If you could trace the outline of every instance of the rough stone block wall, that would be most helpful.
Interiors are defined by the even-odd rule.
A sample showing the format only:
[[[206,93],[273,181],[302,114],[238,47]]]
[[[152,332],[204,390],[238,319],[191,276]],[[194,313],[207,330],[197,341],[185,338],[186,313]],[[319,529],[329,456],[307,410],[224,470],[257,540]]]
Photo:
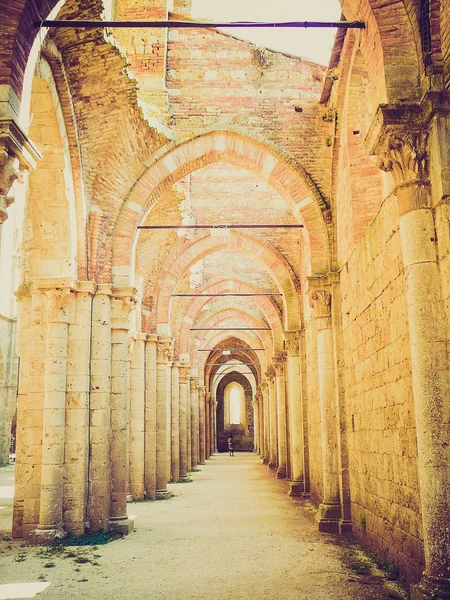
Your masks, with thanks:
[[[391,196],[382,206],[379,214],[341,272],[342,312],[345,364],[346,404],[352,517],[355,534],[399,566],[401,571],[416,580],[422,572],[422,538],[418,480],[415,418],[412,391],[405,276],[403,271],[396,197]]]

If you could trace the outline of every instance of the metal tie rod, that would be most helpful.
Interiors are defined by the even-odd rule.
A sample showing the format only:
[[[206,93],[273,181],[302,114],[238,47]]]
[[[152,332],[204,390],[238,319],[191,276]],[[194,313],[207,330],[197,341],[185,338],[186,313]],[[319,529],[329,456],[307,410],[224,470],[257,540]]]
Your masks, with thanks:
[[[213,294],[204,294],[202,293],[198,294],[180,293],[178,294],[172,294],[171,297],[231,297],[254,297],[263,296],[267,297],[276,296],[282,296],[282,293],[235,293]]]
[[[255,368],[257,367],[253,364],[255,363],[205,363],[204,367],[205,366],[228,366],[226,367],[235,366],[254,366]]]
[[[244,351],[263,351],[267,350],[264,348],[229,348],[227,349],[199,349],[196,351],[201,352],[213,352]]]
[[[300,224],[247,224],[235,225],[231,224],[215,225],[207,225],[203,224],[201,225],[154,225],[138,226],[137,229],[148,230],[171,230],[186,229],[190,230],[201,229],[212,229],[216,230],[241,229],[299,229],[305,227]]]
[[[349,29],[365,29],[365,23],[360,21],[319,22],[315,21],[259,22],[218,22],[180,21],[114,21],[82,20],[43,20],[35,23],[35,27],[62,28],[173,28],[244,28],[326,28]]]
[[[271,329],[269,328],[245,328],[232,327],[228,328],[192,328],[189,330],[194,331],[271,331]]]

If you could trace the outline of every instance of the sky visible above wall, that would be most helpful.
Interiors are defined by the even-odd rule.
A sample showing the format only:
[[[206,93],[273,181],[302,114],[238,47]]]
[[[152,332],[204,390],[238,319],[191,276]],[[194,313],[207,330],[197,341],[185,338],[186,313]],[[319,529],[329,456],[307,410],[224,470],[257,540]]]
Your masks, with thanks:
[[[192,17],[219,21],[340,21],[341,8],[338,0],[192,0]],[[336,31],[335,29],[239,29],[225,29],[229,33],[262,46],[310,59],[315,62],[327,66],[329,61]]]

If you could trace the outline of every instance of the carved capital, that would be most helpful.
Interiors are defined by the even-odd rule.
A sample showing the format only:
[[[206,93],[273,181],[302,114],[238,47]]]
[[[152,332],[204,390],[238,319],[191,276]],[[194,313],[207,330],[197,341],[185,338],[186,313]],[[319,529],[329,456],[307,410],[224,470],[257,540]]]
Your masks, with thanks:
[[[182,381],[184,384],[188,380],[190,372],[190,365],[188,364],[180,364],[179,373],[180,382]]]
[[[172,337],[159,337],[157,344],[157,363],[162,364],[167,364],[169,359],[170,349],[171,351]]]
[[[331,317],[331,294],[329,290],[325,289],[313,289],[309,291],[309,301],[311,308],[313,308],[316,317]]]
[[[299,332],[295,331],[286,331],[285,334],[285,343],[288,356],[299,356]]]
[[[195,390],[197,390],[199,386],[198,378],[194,377],[191,377],[190,380],[190,386],[191,392],[195,392]]]
[[[429,175],[428,168],[428,132],[424,130],[413,132],[404,132],[388,129],[381,139],[377,149],[378,159],[378,167],[385,172],[391,172],[397,186],[408,184],[417,181],[423,181],[427,180]]]
[[[35,168],[36,162],[41,156],[39,152],[29,140],[25,134],[13,119],[0,119],[0,223],[4,221],[7,217],[6,208],[13,202],[13,198],[10,194],[11,188],[15,181],[19,179],[22,170],[30,168]]]
[[[206,394],[206,386],[202,386],[200,384],[198,388],[199,392],[199,395],[200,399],[204,401]]]
[[[67,289],[50,289],[44,290],[44,294],[48,300],[47,305],[47,321],[53,323],[69,323],[71,319],[71,300],[74,299],[70,289],[66,288]]]
[[[272,362],[275,371],[276,377],[280,377],[284,375],[285,357],[283,354],[280,355],[276,357],[273,357]]]
[[[266,382],[262,382],[260,386],[261,391],[263,395],[267,395],[268,391],[268,383]]]

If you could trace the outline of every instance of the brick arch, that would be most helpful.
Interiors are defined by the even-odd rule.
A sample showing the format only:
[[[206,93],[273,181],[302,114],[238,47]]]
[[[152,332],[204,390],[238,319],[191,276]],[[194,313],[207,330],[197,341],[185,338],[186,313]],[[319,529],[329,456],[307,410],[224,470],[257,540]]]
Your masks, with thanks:
[[[229,319],[240,320],[243,327],[263,327],[267,324],[262,320],[244,311],[229,307],[223,308],[206,316],[199,326],[212,328],[218,326]],[[258,343],[269,349],[274,355],[274,344],[271,332],[265,331],[251,331],[259,341]],[[194,344],[195,340],[203,341],[208,332],[203,332],[199,331],[192,334],[190,343]],[[278,349],[283,349],[281,344]],[[228,334],[235,332],[228,332]]]
[[[204,370],[206,362],[214,362],[213,358],[214,354],[226,349],[226,347],[223,343],[229,341],[234,343],[244,343],[248,347],[242,346],[239,351],[231,354],[230,359],[236,358],[237,356],[242,355],[247,359],[246,362],[253,362],[259,366],[262,372],[267,371],[267,366],[270,361],[266,356],[269,350],[265,348],[265,352],[254,352],[248,349],[254,347],[256,337],[244,331],[245,332],[233,332],[233,336],[228,332],[211,332],[203,341],[202,347],[210,347],[216,349],[208,353],[201,351],[198,362],[198,372],[207,374],[207,370]],[[197,365],[196,349],[191,348],[190,360],[192,365]]]
[[[33,118],[28,132],[42,155],[35,169],[29,173],[23,236],[23,253],[25,257],[22,277],[24,282],[33,277],[77,277],[80,272],[78,268],[78,254],[82,253],[82,265],[85,257],[85,236],[79,241],[78,234],[86,229],[79,220],[82,200],[76,193],[74,177],[73,153],[68,140],[74,129],[67,129],[67,125],[74,127],[70,116],[64,112],[64,104],[54,74],[55,65],[42,56],[39,63],[39,68],[33,80],[31,97]]]
[[[171,294],[186,271],[203,257],[226,248],[230,248],[248,255],[264,267],[271,275],[278,290],[283,294],[285,329],[299,329],[299,302],[294,275],[284,257],[273,248],[264,242],[232,230],[228,236],[218,237],[208,235],[201,238],[190,245],[185,252],[177,257],[177,249],[168,257],[159,277],[158,286],[155,291],[156,307],[154,314],[156,318],[154,325],[170,324],[170,312]]]
[[[339,265],[345,263],[353,249],[360,240],[378,211],[382,201],[382,185],[381,172],[376,163],[376,158],[370,155],[364,140],[371,124],[376,107],[371,102],[370,94],[366,84],[369,77],[366,61],[359,47],[354,33],[350,32],[344,44],[342,60],[343,67],[340,90],[340,103],[343,107],[343,112],[338,121],[340,143],[338,169],[340,173],[340,183],[336,191],[336,227],[334,233]]]
[[[190,300],[182,317],[180,332],[173,332],[180,341],[180,353],[187,353],[189,344],[189,331],[191,324],[195,320],[202,309],[212,299],[199,296]],[[274,338],[274,344],[277,348],[282,341],[283,330],[282,325],[282,316],[276,304],[267,297],[253,297],[251,302],[256,305],[261,312],[267,322],[272,327]],[[215,283],[203,289],[205,293],[220,293],[229,290],[229,284],[230,280],[226,279]],[[254,286],[243,282],[232,280],[233,284],[233,289],[242,293],[256,293],[260,290]]]
[[[216,162],[227,162],[248,170],[267,183],[280,194],[290,207],[299,223],[304,225],[304,251],[309,257],[309,273],[326,273],[329,269],[329,246],[327,230],[323,214],[328,207],[315,186],[304,169],[280,149],[275,149],[252,138],[229,131],[215,130],[197,136],[177,145],[171,144],[167,145],[157,153],[157,159],[135,184],[125,201],[116,222],[114,238],[111,242],[113,283],[120,278],[120,284],[126,284],[124,270],[128,267],[132,275],[133,251],[136,247],[137,227],[145,221],[146,216],[161,196],[181,178],[194,171]]]
[[[384,2],[377,0],[363,0],[357,3],[352,0],[340,0],[342,10],[347,20],[363,20],[366,24],[366,29],[361,33],[360,42],[361,48],[364,54],[368,59],[368,71],[370,75],[370,82],[371,94],[376,105],[383,103],[394,103],[406,99],[412,101],[418,100],[421,96],[420,83],[420,58],[417,43],[417,22],[411,0]]]

